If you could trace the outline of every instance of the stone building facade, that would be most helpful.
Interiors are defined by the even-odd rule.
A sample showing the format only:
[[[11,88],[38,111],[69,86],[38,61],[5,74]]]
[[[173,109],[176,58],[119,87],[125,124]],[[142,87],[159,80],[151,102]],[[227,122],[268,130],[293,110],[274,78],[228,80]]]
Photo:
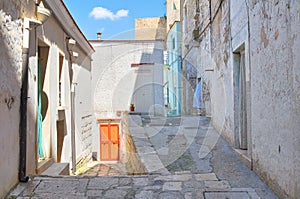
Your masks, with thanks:
[[[166,17],[154,17],[152,18],[141,18],[135,19],[135,40],[165,40],[166,30]]]
[[[69,174],[69,165],[73,172],[81,165],[91,159],[91,94],[88,88],[91,81],[91,55],[94,50],[79,29],[62,1],[54,1],[50,0],[10,1],[3,0],[0,4],[0,41],[1,45],[0,54],[0,64],[1,68],[0,75],[0,101],[1,111],[0,115],[1,131],[1,158],[5,163],[0,165],[0,175],[1,179],[0,186],[0,195],[1,199],[18,181],[27,181],[29,175],[40,174],[55,162],[60,163],[68,170],[61,170]]]
[[[211,70],[210,55],[211,46],[210,39],[210,31],[207,27],[208,22],[206,17],[209,12],[206,6],[207,2],[203,1],[203,5],[201,9],[198,0],[188,0],[184,1],[181,1],[181,5],[182,39],[182,82],[183,88],[182,95],[183,93],[182,102],[182,110],[183,114],[193,114],[197,113],[195,108],[193,105],[193,99],[196,86],[201,77],[202,85],[202,97],[202,110],[205,111],[207,116],[211,116],[211,94],[210,92],[211,88],[212,68]],[[202,45],[200,46],[199,42],[201,39]],[[201,20],[197,21],[198,17]],[[201,35],[198,34],[202,31]]]
[[[298,55],[300,46],[300,20],[299,16],[300,10],[300,1],[281,1],[265,2],[249,1],[248,8],[249,12],[250,40],[250,80],[251,111],[250,128],[252,135],[252,153],[253,169],[266,180],[278,195],[283,198],[300,198],[300,144],[299,146],[300,136],[299,132],[300,128],[299,118],[300,116],[300,106],[299,102],[300,90],[300,83],[299,81],[300,69],[299,65],[300,59]]]
[[[205,78],[206,85],[202,88],[203,94],[203,102],[207,101],[209,105],[207,113],[211,116],[213,125],[228,141],[242,158],[277,194],[281,198],[300,198],[299,186],[300,182],[298,177],[300,172],[299,163],[300,152],[299,147],[299,132],[300,128],[298,120],[300,114],[299,110],[299,69],[298,65],[300,60],[296,55],[299,51],[300,41],[299,15],[300,5],[298,1],[273,1],[269,2],[252,0],[244,1],[216,0],[186,0],[181,2],[182,8],[181,16],[183,23],[182,43],[183,63],[183,74],[186,78],[184,83],[192,86],[183,90],[183,111],[190,113],[192,93],[195,88],[192,78],[199,75]]]
[[[135,112],[140,113],[148,113],[151,115],[164,115],[163,100],[163,58],[164,42],[160,40],[92,40],[90,41],[94,48],[95,52],[92,57],[93,58],[92,69],[92,95],[94,111],[93,117],[95,122],[99,119],[119,118],[118,112],[129,111],[129,106],[133,103],[135,107]],[[95,142],[93,142],[93,151],[97,153],[97,159],[100,159],[100,137],[98,124],[94,123],[94,129],[93,134]]]
[[[164,88],[166,115],[171,116],[176,116],[181,114],[181,97],[182,91],[181,78],[182,80],[181,73],[182,59],[181,52],[181,34],[180,11],[180,1],[169,0],[166,1],[167,13],[167,25],[166,30],[167,28],[166,41],[166,57],[164,69]]]
[[[180,10],[181,12],[180,5],[180,0],[167,0],[166,3],[166,16],[167,14],[166,21],[166,28],[167,34],[170,29],[175,21],[179,22],[180,20]]]

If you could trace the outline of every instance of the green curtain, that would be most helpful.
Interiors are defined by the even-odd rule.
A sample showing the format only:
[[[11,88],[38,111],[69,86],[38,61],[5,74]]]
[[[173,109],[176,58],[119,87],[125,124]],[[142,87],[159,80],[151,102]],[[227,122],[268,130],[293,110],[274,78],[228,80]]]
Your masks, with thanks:
[[[41,81],[41,77],[40,72],[41,74],[40,68],[40,64],[38,61],[38,154],[39,158],[45,158],[43,148],[42,131],[42,104],[41,95],[42,91],[41,86],[42,88]]]

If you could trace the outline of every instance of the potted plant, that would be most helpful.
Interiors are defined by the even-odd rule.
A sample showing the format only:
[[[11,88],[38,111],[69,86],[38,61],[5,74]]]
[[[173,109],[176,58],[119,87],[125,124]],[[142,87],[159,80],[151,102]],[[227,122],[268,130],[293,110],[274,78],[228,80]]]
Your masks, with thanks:
[[[134,111],[135,107],[133,103],[131,103],[130,106],[130,111]]]

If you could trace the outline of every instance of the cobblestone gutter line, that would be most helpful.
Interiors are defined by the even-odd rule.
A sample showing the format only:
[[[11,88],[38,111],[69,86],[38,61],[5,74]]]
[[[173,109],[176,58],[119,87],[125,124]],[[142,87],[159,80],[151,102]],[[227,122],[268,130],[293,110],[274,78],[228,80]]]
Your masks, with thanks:
[[[56,178],[36,177],[26,184],[19,184],[18,187],[6,198],[182,198],[186,199],[193,198],[201,199],[208,198],[215,198],[221,195],[230,198],[245,198],[258,199],[260,198],[252,188],[231,188],[227,180],[219,180],[214,173],[200,174],[194,174],[185,172],[172,175],[158,175],[138,176],[116,177],[60,177]]]

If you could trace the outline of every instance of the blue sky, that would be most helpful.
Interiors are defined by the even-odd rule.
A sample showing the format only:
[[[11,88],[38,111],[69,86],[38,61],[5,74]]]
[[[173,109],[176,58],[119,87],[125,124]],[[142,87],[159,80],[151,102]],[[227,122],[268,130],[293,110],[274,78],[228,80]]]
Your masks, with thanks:
[[[165,0],[64,0],[65,3],[73,17],[82,31],[88,39],[97,39],[96,32],[102,32],[102,39],[133,39],[134,20],[135,18],[156,17],[165,16],[166,11],[165,4],[164,5]]]

